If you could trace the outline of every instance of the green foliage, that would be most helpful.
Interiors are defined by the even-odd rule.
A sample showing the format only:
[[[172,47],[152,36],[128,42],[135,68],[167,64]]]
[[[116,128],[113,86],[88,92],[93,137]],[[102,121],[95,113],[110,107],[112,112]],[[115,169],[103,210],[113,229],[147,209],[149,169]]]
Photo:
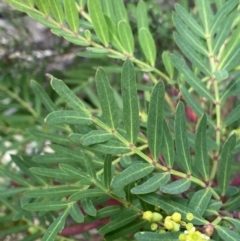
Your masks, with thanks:
[[[22,240],[62,240],[71,241],[76,240],[74,233],[67,234],[76,224],[79,232],[86,236],[86,224],[91,222],[92,227],[97,229],[103,240],[136,240],[141,241],[194,239],[190,236],[203,234],[201,240],[208,240],[205,235],[216,241],[221,240],[227,241],[240,240],[239,205],[239,188],[233,186],[235,174],[239,175],[239,165],[234,155],[240,152],[239,101],[236,97],[239,91],[239,54],[240,50],[239,17],[239,0],[213,1],[196,0],[194,9],[183,0],[183,6],[176,4],[172,17],[175,31],[173,38],[176,45],[173,50],[159,49],[151,29],[153,24],[150,11],[153,1],[141,1],[125,4],[123,0],[52,1],[4,0],[10,5],[51,29],[53,34],[81,47],[81,52],[76,54],[90,60],[88,66],[85,62],[78,68],[70,70],[56,78],[53,73],[47,75],[54,93],[43,88],[43,82],[32,80],[23,86],[23,95],[17,92],[18,83],[11,87],[5,84],[0,87],[2,97],[8,96],[17,101],[25,115],[13,115],[8,119],[3,114],[0,120],[6,127],[28,129],[21,132],[25,143],[34,140],[38,145],[32,154],[25,153],[22,147],[8,163],[0,165],[0,175],[3,179],[0,195],[3,213],[0,217],[0,238],[13,233],[22,233],[26,237]],[[51,154],[44,150],[46,141],[50,142]],[[1,107],[4,112],[14,105]],[[4,135],[1,144],[10,139]],[[189,222],[198,230],[188,228]],[[35,94],[29,94],[28,84]],[[14,118],[18,119],[19,124],[13,123]],[[7,149],[3,148],[0,152],[5,153]],[[36,219],[39,225],[34,224]]]

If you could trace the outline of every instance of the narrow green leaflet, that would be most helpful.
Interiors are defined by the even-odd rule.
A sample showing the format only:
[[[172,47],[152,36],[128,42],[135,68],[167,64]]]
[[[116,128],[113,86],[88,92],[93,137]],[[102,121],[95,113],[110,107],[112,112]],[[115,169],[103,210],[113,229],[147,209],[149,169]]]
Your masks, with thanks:
[[[175,4],[175,9],[177,13],[180,17],[185,23],[194,33],[203,38],[205,38],[205,34],[202,28],[192,16],[179,4]]]
[[[79,6],[83,9],[85,6],[87,0],[78,0],[79,4]]]
[[[66,20],[68,24],[72,31],[75,31],[73,32],[78,33],[79,25],[79,20],[78,11],[76,5],[75,0],[64,0],[64,7]]]
[[[196,0],[196,2],[198,9],[200,17],[201,20],[204,27],[205,33],[205,34],[209,35],[212,27],[213,17],[213,13],[210,4],[210,2],[205,0]]]
[[[25,0],[25,1],[29,7],[33,7],[34,5],[34,0]]]
[[[223,93],[222,94],[221,99],[221,103],[224,103],[227,98],[233,95],[235,95],[239,93],[240,93],[240,75],[236,75],[238,76],[235,76],[233,80],[231,80],[231,81],[226,87]]]
[[[87,146],[104,142],[110,140],[113,136],[114,135],[106,131],[102,130],[94,130],[82,136],[80,140],[80,141],[83,145]]]
[[[110,184],[112,179],[112,160],[110,155],[106,155],[105,159],[104,160],[104,175],[103,173],[104,179],[104,183],[106,188],[108,189],[110,188]]]
[[[102,110],[102,117],[105,124],[106,124],[113,129],[115,129],[118,125],[118,110],[116,102],[113,91],[110,85],[109,80],[106,74],[102,68],[99,68],[97,72],[95,77],[97,89],[99,100]]]
[[[210,189],[203,189],[196,192],[195,192],[190,201],[188,207],[192,208],[195,212],[202,216],[207,208],[210,201],[212,195]]]
[[[152,165],[144,163],[139,163],[141,164],[136,164],[132,165],[113,178],[112,183],[112,187],[114,188],[119,187],[123,187],[144,177],[151,173],[154,169],[154,168]]]
[[[31,18],[44,25],[55,30],[55,29],[59,29],[60,27],[61,26],[57,23],[53,21],[49,21],[43,13],[37,12],[38,13],[34,12],[31,12],[27,14],[31,17]]]
[[[170,179],[170,174],[168,173],[159,173],[161,174],[157,174],[150,178],[145,182],[131,189],[131,193],[136,194],[144,194],[154,192],[162,186],[166,184]]]
[[[55,111],[57,108],[56,106],[52,101],[47,93],[44,89],[37,81],[33,80],[32,79],[30,83],[32,90],[33,88],[34,93],[39,97],[41,101],[49,112]]]
[[[0,198],[11,197],[15,196],[19,194],[21,194],[25,191],[29,189],[28,187],[24,188],[23,187],[7,188],[2,188],[1,186],[0,191]]]
[[[240,230],[240,220],[237,220],[239,219],[229,217],[225,217],[224,220],[226,220],[235,226],[235,227],[239,232]]]
[[[201,56],[197,53],[195,51],[179,34],[175,33],[174,34],[174,38],[176,43],[183,53],[191,62],[193,64],[202,72],[207,76],[211,76],[211,73],[209,68],[207,62],[204,63],[204,61]]]
[[[218,225],[216,225],[215,228],[220,237],[225,241],[235,241],[240,240],[240,235],[233,231],[228,228],[223,227]]]
[[[146,28],[141,28],[138,33],[138,37],[140,45],[145,57],[152,67],[153,66],[155,65],[156,55],[156,46],[152,35],[148,29]]]
[[[49,3],[49,4],[53,15],[55,19],[59,24],[63,24],[64,20],[64,16],[63,9],[61,2],[57,0],[52,0],[47,2]]]
[[[120,20],[122,21],[118,22],[118,34],[122,45],[126,53],[131,56],[133,55],[134,47],[134,39],[133,35],[132,30],[128,22],[124,20]]]
[[[229,199],[226,203],[223,204],[224,207],[228,209],[226,210],[233,211],[238,210],[240,206],[240,194],[237,194],[235,195]]]
[[[69,206],[69,203],[65,201],[50,201],[46,202],[39,202],[29,203],[22,206],[23,209],[30,211],[44,211],[42,212],[51,211],[60,210],[65,208]]]
[[[207,140],[206,136],[207,120],[205,113],[200,120],[199,125],[198,123],[197,131],[195,137],[195,161],[194,163],[196,168],[203,177],[205,181],[208,181],[209,179],[210,167],[209,157],[208,159]]]
[[[70,208],[69,213],[75,222],[80,223],[82,223],[84,221],[84,217],[77,203],[78,202],[74,202],[74,204],[73,202]]]
[[[123,66],[121,78],[121,86],[123,102],[123,110],[124,124],[127,134],[129,142],[134,145],[137,139],[139,128],[139,111],[138,100],[137,91],[136,80],[136,76],[133,64],[130,60],[126,60]]]
[[[88,0],[88,9],[90,17],[92,21],[93,26],[96,33],[101,42],[107,47],[109,43],[109,34],[107,25],[103,14],[101,5],[99,0]]]
[[[128,22],[128,16],[127,11],[124,5],[124,1],[120,0],[114,0],[113,2],[112,0],[115,15],[116,23],[117,23],[122,20],[126,20],[124,21]]]
[[[221,81],[227,79],[229,76],[229,74],[227,70],[223,69],[224,70],[221,70],[214,72],[214,77],[215,75],[216,80]]]
[[[60,96],[65,99],[65,100],[69,106],[73,108],[74,110],[81,111],[86,111],[86,109],[84,105],[76,95],[67,87],[63,81],[55,78],[51,75],[47,74],[48,77],[51,78],[51,83],[52,87],[58,94]]]
[[[107,17],[113,21],[114,24],[115,22],[115,15],[113,7],[113,1],[111,0],[101,0],[102,7],[103,9],[103,11]]]
[[[85,125],[89,125],[93,123],[93,121],[90,115],[90,114],[87,113],[83,111],[62,110],[61,110],[57,111],[55,111],[51,113],[46,117],[45,122],[50,125],[63,124],[68,124]]]
[[[131,210],[126,209],[122,211],[117,215],[117,217],[104,226],[99,229],[99,233],[101,234],[105,234],[115,230],[130,223],[138,217],[139,217],[139,213],[137,213]]]
[[[176,202],[168,198],[167,198],[155,193],[150,193],[152,194],[140,195],[139,198],[140,198],[144,201],[154,206],[159,207],[164,210],[167,214],[171,214],[175,212],[177,212],[181,213],[182,217],[182,219],[187,221],[186,218],[187,213],[194,213],[194,212],[191,208],[187,207],[179,202],[180,201],[176,201]],[[194,218],[191,222],[191,223],[200,225],[209,223],[209,222],[203,219],[200,215],[196,214],[194,214]]]
[[[7,3],[18,10],[24,12],[29,13],[33,12],[33,11],[30,5],[23,2],[22,1],[20,2],[17,0],[7,0]]]
[[[48,0],[35,0],[35,3],[40,11],[46,15],[49,15],[50,9],[49,3]]]
[[[164,158],[164,160],[169,168],[173,168],[172,167],[174,163],[175,150],[173,137],[168,125],[165,119],[164,118],[163,125],[163,132],[162,149],[162,154]]]
[[[240,42],[233,50],[233,51],[230,56],[226,59],[225,58],[224,65],[221,63],[221,67],[227,70],[228,71],[232,70],[235,67],[239,64],[240,47],[240,46]]]
[[[141,0],[138,2],[137,9],[137,20],[138,30],[142,29],[143,28],[148,29],[149,24],[148,23],[148,18],[147,9],[146,5],[143,0]]]
[[[162,148],[163,130],[163,124],[164,118],[163,120],[164,112],[164,99],[165,89],[164,85],[162,81],[159,81],[155,86],[152,92],[150,101],[149,106],[147,125],[147,134],[149,147],[153,157],[154,161],[158,161],[158,158]]]
[[[47,187],[34,188],[34,189],[27,191],[24,194],[25,196],[35,198],[42,198],[49,197],[47,198],[53,197],[60,198],[71,195],[79,191],[80,187],[74,186],[61,186],[51,187],[47,186]]]
[[[226,18],[225,18],[236,6],[239,2],[238,0],[230,0],[232,1],[227,1],[216,14],[214,17],[213,22],[212,28],[211,29],[211,33],[212,35],[216,33],[216,31],[217,31],[222,28],[222,21],[225,20],[226,22]]]
[[[176,158],[177,163],[187,174],[191,174],[191,170],[192,162],[190,154],[188,139],[186,129],[186,125],[185,108],[183,103],[179,102],[177,106],[175,118],[174,122],[175,138],[176,152],[177,160]]]
[[[88,174],[91,178],[91,179],[95,180],[96,178],[96,173],[92,158],[93,157],[90,157],[86,155],[85,156],[85,161],[84,159],[86,169],[87,169]]]
[[[177,55],[171,55],[171,59],[174,65],[179,71],[181,73],[185,76],[185,79],[188,84],[201,96],[204,97],[209,100],[214,102],[214,100],[213,96],[210,92],[197,76],[191,71],[182,58]]]
[[[182,193],[186,191],[190,188],[191,182],[189,179],[181,179],[176,181],[175,181],[171,183],[161,187],[160,190],[165,193],[172,194],[178,194]]]
[[[196,36],[189,30],[181,19],[176,13],[173,13],[173,18],[174,24],[178,32],[187,43],[192,46],[192,48],[196,50],[198,52],[206,56],[208,56],[208,52],[206,48],[203,44],[201,40],[198,36]]]
[[[231,134],[225,142],[222,148],[221,153],[218,171],[218,174],[217,179],[221,189],[221,193],[223,197],[224,196],[226,192],[226,190],[229,184],[230,178],[230,173],[231,169],[229,168],[233,159],[233,152],[236,142],[236,136],[235,134]]]
[[[97,213],[97,211],[92,202],[91,199],[87,198],[83,198],[85,199],[81,200],[82,207],[85,213],[90,216],[94,216],[95,217]]]
[[[70,197],[68,200],[71,201],[75,201],[82,200],[86,198],[93,198],[100,197],[106,194],[105,193],[105,192],[99,189],[86,189],[88,190],[79,191],[79,192],[72,195]]]
[[[174,67],[171,60],[169,51],[163,51],[162,56],[162,60],[165,68],[171,79],[172,77],[173,79],[174,73]]]
[[[95,216],[99,219],[106,218],[104,217],[109,217],[116,214],[116,213],[120,213],[118,212],[122,210],[121,209],[120,207],[116,205],[111,205],[113,206],[108,206],[100,209],[100,210],[97,211],[97,216]]]
[[[79,161],[77,160],[76,160],[70,157],[64,156],[61,154],[46,154],[44,155],[37,156],[33,158],[33,161],[36,162],[44,164],[63,163],[75,163]]]
[[[123,143],[116,139],[110,139],[110,140],[103,143],[96,144],[91,146],[91,148],[97,151],[101,152],[105,154],[111,154],[113,155],[124,154],[131,151],[129,147],[123,144]]]
[[[210,200],[209,204],[203,215],[205,217],[211,216],[214,215],[218,215],[218,212],[222,206],[223,206],[221,201],[211,200]]]
[[[115,240],[119,238],[127,236],[130,233],[136,233],[138,231],[147,224],[147,221],[143,220],[134,220],[134,222],[130,223],[111,232],[104,235],[105,239],[110,241],[111,240]]]
[[[55,221],[51,224],[45,233],[42,239],[42,241],[54,241],[56,236],[58,232],[61,232],[65,225],[65,221],[67,216],[69,212],[69,208],[67,208]]]
[[[160,233],[154,232],[142,231],[144,232],[139,232],[134,235],[137,241],[158,241],[162,240],[167,241],[179,241],[179,237],[178,239],[179,234],[178,232],[174,233]]]

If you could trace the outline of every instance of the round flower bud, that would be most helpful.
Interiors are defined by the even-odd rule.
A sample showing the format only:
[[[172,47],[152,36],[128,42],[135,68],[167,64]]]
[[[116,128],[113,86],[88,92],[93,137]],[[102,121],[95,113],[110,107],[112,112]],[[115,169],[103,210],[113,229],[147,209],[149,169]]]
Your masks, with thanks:
[[[174,222],[169,220],[165,220],[164,225],[164,227],[168,230],[173,230],[174,226]]]
[[[152,220],[153,214],[151,211],[145,211],[143,214],[142,218],[145,220],[150,221]]]
[[[194,227],[192,223],[188,223],[186,224],[186,228],[188,231],[192,230],[193,226]]]
[[[161,229],[160,228],[159,233],[164,234],[162,233],[166,233],[166,230],[165,229]]]
[[[173,231],[176,232],[178,232],[180,229],[180,225],[178,223],[174,222],[173,221],[174,228],[173,226]]]
[[[156,212],[153,212],[152,221],[155,222],[160,222],[163,218],[161,214]]]
[[[173,213],[173,215],[171,217],[172,220],[176,222],[180,222],[181,220],[181,214],[177,212]]]
[[[183,233],[181,233],[178,238],[180,241],[186,241],[187,239],[187,235],[186,235]]]
[[[214,232],[214,228],[213,225],[209,224],[209,225],[204,226],[204,233],[208,236],[210,237],[213,233]]]
[[[158,229],[158,225],[156,223],[152,223],[151,225],[151,229],[152,231],[156,231]]]
[[[186,218],[188,221],[192,221],[194,217],[195,216],[191,213],[187,213]]]

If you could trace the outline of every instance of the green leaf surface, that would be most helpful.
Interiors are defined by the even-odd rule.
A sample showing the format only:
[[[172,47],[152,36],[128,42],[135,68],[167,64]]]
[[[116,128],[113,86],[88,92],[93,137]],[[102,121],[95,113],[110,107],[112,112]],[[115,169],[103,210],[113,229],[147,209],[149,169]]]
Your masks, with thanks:
[[[55,19],[59,24],[63,24],[64,20],[64,16],[63,9],[61,2],[57,0],[50,0],[52,1],[48,1],[48,2],[50,6],[51,11]]]
[[[29,16],[38,22],[42,24],[47,27],[54,29],[59,29],[60,27],[60,25],[53,21],[48,20],[47,16],[44,16],[46,15],[39,13],[41,12],[35,13],[36,12],[31,12],[27,14],[29,15]],[[26,12],[28,11],[23,11]]]
[[[179,4],[175,4],[175,9],[177,13],[180,17],[191,30],[200,37],[205,38],[205,34],[202,28],[197,22],[186,10],[186,9]]]
[[[51,187],[47,186],[49,187],[43,187],[37,188],[37,187],[32,190],[26,191],[24,194],[25,196],[33,198],[51,198],[53,197],[60,198],[71,195],[79,191],[80,187],[74,186],[63,186]]]
[[[52,101],[47,93],[44,89],[37,81],[33,80],[31,80],[30,85],[34,92],[40,99],[41,101],[49,112],[52,112],[56,110],[57,108],[56,106]]]
[[[176,181],[175,181],[171,183],[161,187],[160,190],[165,193],[172,194],[178,194],[182,193],[186,191],[190,188],[191,182],[189,179],[181,179]]]
[[[212,195],[210,189],[203,189],[201,190],[197,190],[199,191],[195,192],[190,201],[188,207],[192,208],[195,212],[202,216],[207,208],[210,201]]]
[[[74,109],[74,110],[82,112],[82,111],[86,111],[86,109],[84,105],[76,95],[67,87],[63,81],[55,78],[51,75],[47,74],[47,76],[51,78],[51,83],[52,87],[58,94],[60,96],[66,101],[68,105]]]
[[[113,6],[113,1],[111,0],[101,0],[101,2],[104,14],[115,23],[115,14]]]
[[[112,183],[112,187],[114,188],[119,187],[123,187],[144,177],[151,173],[154,169],[154,168],[152,165],[144,163],[139,163],[141,164],[136,164],[132,165],[113,178]]]
[[[173,18],[174,24],[178,32],[182,37],[185,41],[186,42],[195,50],[199,53],[204,54],[202,55],[208,56],[208,53],[206,48],[203,44],[200,38],[194,34],[189,30],[181,19],[176,13],[173,13]]]
[[[70,197],[68,200],[71,201],[75,201],[82,200],[86,198],[93,198],[100,197],[106,194],[105,193],[105,192],[99,189],[86,189],[88,190],[79,191],[79,192],[72,195]]]
[[[226,210],[233,211],[238,210],[240,206],[240,194],[237,194],[235,195],[229,199],[226,203],[223,204],[224,207],[228,209]]]
[[[27,188],[20,187],[10,188],[5,188],[1,187],[0,190],[0,198],[11,197],[13,197],[19,194],[21,194],[25,191],[29,189]]]
[[[101,234],[105,234],[115,230],[130,223],[138,217],[139,217],[139,213],[137,213],[131,210],[126,209],[118,213],[118,214],[116,218],[112,220],[107,224],[99,229],[98,232]]]
[[[176,241],[180,240],[178,238],[179,234],[178,232],[172,233],[157,233],[145,231],[141,232],[139,232],[134,235],[137,241],[157,241],[161,240],[168,241]]]
[[[223,123],[223,127],[226,127],[230,125],[236,121],[238,121],[240,118],[240,105],[239,105],[232,110],[231,111],[226,118]]]
[[[75,0],[64,0],[64,7],[66,20],[72,31],[75,31],[73,32],[78,33],[79,25],[79,20],[78,11],[76,5]]]
[[[205,34],[209,35],[212,27],[213,19],[213,13],[210,4],[210,2],[205,0],[196,0],[196,4],[198,8],[199,15],[203,25],[204,26]]]
[[[133,55],[134,47],[134,39],[131,27],[130,27],[129,23],[124,20],[120,20],[122,21],[118,22],[118,32],[119,38],[123,47],[123,48],[127,54],[131,56]]]
[[[84,217],[77,203],[76,202],[72,204],[70,208],[69,213],[75,222],[80,223],[82,223],[84,221]]]
[[[114,95],[113,91],[110,85],[108,78],[106,74],[102,68],[101,68],[97,70],[96,77],[95,76],[96,82],[97,90],[100,103],[102,110],[102,117],[105,124],[106,124],[113,129],[115,129],[118,125],[118,109]]]
[[[215,227],[218,234],[224,241],[235,241],[240,240],[240,235],[233,231],[228,228],[223,227],[218,225],[215,226]]]
[[[69,208],[67,208],[56,220],[52,223],[46,231],[42,239],[42,241],[54,241],[56,236],[58,232],[61,232],[64,227],[65,223],[65,220],[69,212]]]
[[[175,150],[174,149],[174,142],[172,134],[167,123],[165,119],[164,118],[163,125],[163,132],[162,149],[162,154],[164,158],[164,160],[169,168],[173,168],[172,167],[174,163]]]
[[[240,231],[240,220],[239,220],[235,218],[227,217],[225,217],[224,220],[226,220],[233,225],[234,225],[235,228],[239,231]]]
[[[65,32],[61,31],[61,36],[67,40],[67,41],[72,43],[76,45],[83,46],[88,46],[90,45],[89,41],[88,41],[84,39],[79,35],[75,36],[77,35],[70,34],[67,32]],[[51,31],[54,33],[57,31]]]
[[[211,216],[214,215],[218,215],[218,212],[222,206],[222,202],[221,201],[211,200],[210,201],[210,202],[208,206],[203,215],[205,217]]]
[[[62,110],[61,110],[57,111],[55,111],[51,113],[45,118],[45,122],[50,125],[63,124],[68,124],[85,125],[89,125],[93,123],[93,120],[89,114],[83,111]]]
[[[226,17],[236,6],[239,2],[238,0],[231,0],[231,1],[224,2],[226,3],[221,7],[222,8],[218,11],[217,12],[215,16],[214,15],[213,24],[211,29],[211,33],[212,35],[216,33],[216,31],[217,31],[222,28],[222,24],[223,20],[227,21]]]
[[[209,179],[210,167],[209,157],[208,156],[206,132],[207,124],[207,119],[205,113],[200,120],[198,125],[197,130],[195,137],[195,163],[194,161],[195,166],[198,171],[203,177],[205,181],[208,181]]]
[[[189,174],[191,173],[191,168],[192,162],[190,154],[189,146],[188,141],[186,129],[186,125],[185,108],[183,103],[179,102],[177,106],[175,118],[174,122],[175,138],[176,153],[177,159],[176,161],[179,166],[185,171]]]
[[[176,33],[174,33],[174,39],[176,43],[183,53],[191,62],[194,65],[202,72],[207,76],[211,76],[212,75],[208,66],[207,62],[205,63],[201,56],[197,53],[195,51],[186,41],[185,39],[178,34]]]
[[[225,58],[224,65],[223,65],[221,61],[221,67],[227,70],[228,71],[232,70],[235,67],[239,65],[239,61],[240,49],[240,43],[238,43],[238,44],[233,50],[233,51],[230,56],[226,59]]]
[[[138,100],[137,91],[136,80],[136,76],[133,64],[130,60],[126,60],[123,66],[121,78],[121,86],[123,102],[123,110],[124,124],[127,134],[129,142],[134,145],[137,139],[139,128],[139,111]]]
[[[224,70],[221,70],[214,72],[214,75],[217,80],[220,81],[227,79],[229,76],[229,74],[227,70],[223,69]]]
[[[95,217],[97,213],[97,211],[92,202],[91,199],[87,198],[83,198],[85,199],[81,200],[82,207],[85,213],[90,216],[94,216]]]
[[[165,89],[164,85],[162,81],[159,81],[154,87],[152,92],[150,101],[149,106],[147,125],[147,134],[149,147],[153,157],[154,161],[157,161],[162,148],[163,130],[163,124],[164,118],[163,120],[164,112],[164,99]]]
[[[75,176],[78,178],[80,179],[78,180],[84,180],[85,178],[86,182],[89,178],[89,177],[85,171],[82,171],[70,165],[66,164],[60,164],[59,166],[61,170],[70,175]]]
[[[84,163],[85,161],[85,166],[87,170],[88,173],[93,180],[96,180],[96,173],[92,158],[93,157],[90,157],[86,155],[85,154]]]
[[[123,144],[123,143],[116,139],[112,139],[103,143],[96,144],[91,146],[91,148],[97,151],[101,152],[105,154],[111,154],[113,155],[124,154],[130,151],[130,148]]]
[[[113,2],[112,0],[115,15],[116,23],[117,23],[122,20],[126,20],[124,21],[128,22],[128,16],[127,11],[124,5],[124,2],[121,0],[114,0]]]
[[[229,184],[230,178],[230,173],[231,169],[229,168],[231,165],[232,160],[233,162],[233,152],[236,142],[236,138],[235,134],[231,134],[225,142],[223,146],[221,151],[219,164],[218,173],[217,179],[220,186],[222,196],[224,196],[226,192],[226,190]]]
[[[54,211],[63,209],[69,206],[69,203],[65,201],[50,201],[46,202],[39,202],[29,203],[22,206],[23,209],[30,211],[40,211],[45,212],[50,211]]]
[[[82,136],[80,140],[80,141],[83,145],[87,146],[104,142],[110,140],[113,136],[114,135],[106,131],[102,130],[94,130]]]
[[[131,193],[134,194],[144,194],[154,192],[162,186],[166,184],[170,179],[170,174],[168,173],[159,173],[161,174],[157,174],[152,177],[151,177],[145,182],[131,189]]]
[[[104,160],[104,183],[106,188],[108,189],[110,188],[110,184],[112,179],[112,159],[110,155],[106,155],[105,159]]]
[[[214,99],[211,93],[210,92],[197,76],[189,69],[184,60],[180,57],[176,55],[171,55],[171,58],[175,67],[179,70],[179,72],[183,74],[187,83],[201,96],[204,97],[209,100],[214,102]]]
[[[141,28],[138,33],[138,37],[141,48],[146,59],[150,64],[152,66],[156,65],[155,64],[156,56],[156,46],[152,35],[150,31],[146,28]]]
[[[116,205],[111,205],[113,206],[108,206],[100,209],[100,210],[97,211],[97,213],[96,217],[99,219],[100,219],[114,215],[117,213],[120,213],[118,212],[122,210],[121,209],[120,207]]]
[[[174,67],[171,60],[169,51],[163,51],[162,56],[162,60],[165,68],[171,79],[172,77],[173,79],[174,73]]]
[[[107,47],[109,43],[109,34],[107,25],[103,14],[101,5],[99,0],[88,0],[88,9],[91,20],[95,31],[100,41]]]
[[[168,198],[161,196],[160,195],[155,193],[150,193],[152,194],[148,194],[139,196],[142,200],[154,206],[159,207],[165,211],[168,214],[172,215],[172,213],[177,212],[179,212],[182,216],[182,220],[186,220],[187,222],[186,217],[187,213],[194,213],[194,212],[191,208],[187,207],[184,205],[174,201]],[[205,220],[199,215],[198,214],[194,214],[194,218],[191,222],[194,224],[199,225],[206,224],[209,222]]]
[[[147,9],[146,5],[143,0],[140,0],[137,5],[137,22],[138,30],[139,30],[143,28],[148,29],[148,16]]]
[[[29,12],[32,12],[32,9],[30,5],[23,2],[19,2],[18,0],[7,0],[7,3],[13,7],[20,11],[27,12],[25,13]]]
[[[50,11],[50,8],[48,0],[38,0],[36,1],[35,2],[35,3],[40,11],[46,15],[48,15]]]

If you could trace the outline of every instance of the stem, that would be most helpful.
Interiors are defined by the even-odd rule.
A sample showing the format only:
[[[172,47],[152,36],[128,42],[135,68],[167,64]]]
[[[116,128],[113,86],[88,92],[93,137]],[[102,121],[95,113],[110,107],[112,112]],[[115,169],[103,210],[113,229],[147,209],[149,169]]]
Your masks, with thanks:
[[[1,90],[11,97],[17,101],[26,109],[31,113],[33,117],[37,118],[38,116],[37,112],[35,112],[35,110],[29,105],[30,104],[24,101],[24,100],[20,98],[20,96],[6,88],[2,86],[0,86],[0,90]]]

